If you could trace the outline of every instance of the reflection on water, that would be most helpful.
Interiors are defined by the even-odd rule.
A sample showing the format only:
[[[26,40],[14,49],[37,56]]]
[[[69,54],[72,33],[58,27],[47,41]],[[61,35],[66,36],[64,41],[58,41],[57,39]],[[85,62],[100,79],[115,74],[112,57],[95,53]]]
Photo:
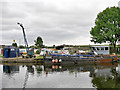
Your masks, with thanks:
[[[3,67],[0,63],[0,90],[2,89],[2,77]]]
[[[29,88],[120,88],[120,65],[117,63],[104,63],[102,64],[82,64],[78,65],[70,64],[59,65],[45,64],[37,64],[19,65],[3,65],[2,86],[4,88],[24,88],[22,87]]]
[[[120,69],[117,68],[120,68],[119,66],[120,64],[118,64],[118,67],[113,67],[101,70],[97,69],[99,70],[96,70],[96,72],[94,74],[92,81],[94,87],[103,88],[120,88]]]
[[[7,74],[11,74],[19,72],[19,66],[10,66],[4,65],[3,68],[3,72],[5,72]]]

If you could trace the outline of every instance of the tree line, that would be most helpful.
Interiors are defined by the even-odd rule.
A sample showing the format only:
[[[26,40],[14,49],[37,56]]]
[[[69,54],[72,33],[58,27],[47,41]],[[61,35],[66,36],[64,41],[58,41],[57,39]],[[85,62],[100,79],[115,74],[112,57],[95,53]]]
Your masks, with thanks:
[[[29,46],[29,48],[43,48],[47,46],[43,45],[43,40],[39,35],[35,41],[34,39],[35,45]],[[11,44],[13,45],[11,46],[18,47],[17,43],[15,42]],[[20,45],[19,48],[25,48],[25,46],[24,45]]]

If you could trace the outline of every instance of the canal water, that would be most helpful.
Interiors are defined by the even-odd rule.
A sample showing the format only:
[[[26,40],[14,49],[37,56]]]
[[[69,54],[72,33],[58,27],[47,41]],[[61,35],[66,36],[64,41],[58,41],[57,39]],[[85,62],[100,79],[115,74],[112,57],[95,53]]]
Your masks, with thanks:
[[[0,82],[1,80],[0,84],[2,88],[120,88],[120,64],[118,63],[110,63],[92,64],[79,64],[81,65],[67,64],[60,65],[44,64],[40,63],[34,64],[30,63],[28,64],[8,64],[0,65]]]

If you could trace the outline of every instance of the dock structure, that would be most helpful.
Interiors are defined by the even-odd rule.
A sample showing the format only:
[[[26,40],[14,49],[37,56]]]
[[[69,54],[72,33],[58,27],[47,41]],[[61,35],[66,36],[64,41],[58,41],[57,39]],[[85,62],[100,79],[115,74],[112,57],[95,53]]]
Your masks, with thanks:
[[[95,63],[99,62],[97,63],[102,62],[112,62],[120,60],[118,58],[118,56],[114,55],[66,55],[56,54],[52,54],[48,57],[49,56],[43,56],[43,58],[38,57],[40,58],[24,58],[20,57],[12,58],[1,58],[0,61],[2,63],[39,63],[37,62],[41,63],[39,62],[50,63],[55,64],[68,63],[72,63],[76,64],[83,63]]]
[[[37,58],[39,59],[31,58],[2,58],[0,61],[2,63],[29,63],[42,62],[44,60],[42,59],[41,59]]]

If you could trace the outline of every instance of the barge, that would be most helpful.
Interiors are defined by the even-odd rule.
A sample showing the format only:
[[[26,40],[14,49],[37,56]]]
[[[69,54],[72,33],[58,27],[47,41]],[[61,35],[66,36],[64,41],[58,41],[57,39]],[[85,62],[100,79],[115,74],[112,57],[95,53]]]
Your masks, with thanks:
[[[74,63],[82,63],[80,62],[84,63],[88,63],[99,62],[99,63],[106,62],[114,62],[118,60],[118,57],[115,55],[71,55],[57,54],[51,54],[48,56],[44,56],[44,60],[46,63],[50,62],[55,63],[60,63],[67,62],[71,63],[69,62]]]

